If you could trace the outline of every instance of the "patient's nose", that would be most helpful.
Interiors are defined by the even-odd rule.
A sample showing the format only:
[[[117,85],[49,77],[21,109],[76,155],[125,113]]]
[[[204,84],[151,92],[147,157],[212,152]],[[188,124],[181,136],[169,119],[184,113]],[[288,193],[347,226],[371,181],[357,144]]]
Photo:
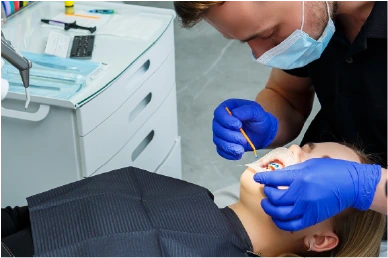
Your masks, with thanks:
[[[304,161],[304,152],[298,145],[294,144],[292,145],[288,148],[291,152],[293,152],[294,155],[296,159],[297,163],[300,163]]]

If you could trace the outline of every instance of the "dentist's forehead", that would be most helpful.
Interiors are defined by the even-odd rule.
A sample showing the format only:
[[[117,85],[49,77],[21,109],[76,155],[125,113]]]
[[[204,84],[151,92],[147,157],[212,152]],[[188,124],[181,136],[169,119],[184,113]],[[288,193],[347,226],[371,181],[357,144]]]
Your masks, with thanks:
[[[259,31],[263,31],[269,27],[267,26],[273,26],[276,22],[278,20],[279,14],[276,10],[276,3],[271,2],[232,1],[213,6],[208,12],[205,19],[222,34],[228,38],[240,39],[249,37],[251,33],[256,33]]]

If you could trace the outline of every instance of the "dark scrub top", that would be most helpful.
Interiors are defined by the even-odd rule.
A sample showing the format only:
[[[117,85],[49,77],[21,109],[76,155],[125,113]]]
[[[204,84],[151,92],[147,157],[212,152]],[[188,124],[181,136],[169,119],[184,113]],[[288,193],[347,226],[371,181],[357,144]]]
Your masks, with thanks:
[[[321,105],[321,109],[306,132],[302,144],[309,142],[342,141],[355,144],[362,148],[366,153],[370,153],[378,156],[377,163],[386,167],[387,163],[387,1],[382,2],[376,2],[366,22],[352,44],[348,40],[340,27],[336,25],[336,31],[328,45],[319,59],[302,68],[284,71],[290,74],[301,77],[310,77]]]
[[[103,256],[107,257],[128,256],[177,256],[181,257],[190,256],[202,257],[221,256],[251,256],[253,251],[250,239],[236,214],[229,208],[220,209],[215,205],[212,194],[206,189],[187,182],[148,172],[137,168],[130,167],[102,174],[60,187],[28,198],[28,202],[33,240],[34,250],[34,256]]]

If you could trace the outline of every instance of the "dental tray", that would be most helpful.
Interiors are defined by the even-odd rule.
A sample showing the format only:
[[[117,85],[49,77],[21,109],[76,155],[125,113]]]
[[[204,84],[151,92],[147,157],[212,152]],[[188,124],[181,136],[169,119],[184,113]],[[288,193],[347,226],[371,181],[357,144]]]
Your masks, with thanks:
[[[30,71],[30,94],[36,96],[67,100],[87,85],[89,77],[100,67],[101,63],[77,60],[66,58],[62,58],[50,55],[22,52],[23,56],[32,62],[32,67]],[[9,92],[24,93],[24,87],[18,70],[7,62],[5,64],[2,68],[2,78],[8,80],[10,85]]]

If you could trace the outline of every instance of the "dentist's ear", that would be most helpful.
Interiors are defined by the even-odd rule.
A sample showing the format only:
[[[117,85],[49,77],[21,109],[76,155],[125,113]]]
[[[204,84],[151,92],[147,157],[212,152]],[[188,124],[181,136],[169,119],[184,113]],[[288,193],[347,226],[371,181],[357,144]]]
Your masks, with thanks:
[[[318,235],[318,234],[307,236],[304,239],[304,244],[307,250],[311,252],[321,252],[328,251],[333,249],[338,245],[339,241],[339,239],[337,235],[331,230],[329,231],[325,231]]]

